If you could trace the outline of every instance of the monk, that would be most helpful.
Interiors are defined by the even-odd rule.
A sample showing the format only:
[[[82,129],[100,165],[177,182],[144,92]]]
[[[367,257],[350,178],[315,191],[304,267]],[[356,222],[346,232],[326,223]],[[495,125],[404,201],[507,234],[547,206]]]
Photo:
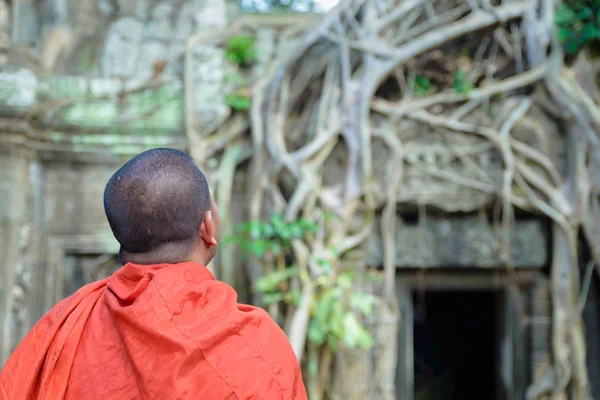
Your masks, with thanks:
[[[307,399],[298,362],[284,333],[262,309],[237,303],[237,295],[231,287],[216,280],[206,267],[215,255],[219,238],[219,212],[211,197],[205,176],[186,153],[177,150],[160,148],[143,152],[129,161],[114,174],[107,184],[104,197],[106,215],[115,237],[120,244],[120,256],[123,266],[109,278],[87,285],[59,303],[33,327],[8,360],[0,374],[0,396],[1,400],[38,399],[110,400],[151,399],[258,400]]]

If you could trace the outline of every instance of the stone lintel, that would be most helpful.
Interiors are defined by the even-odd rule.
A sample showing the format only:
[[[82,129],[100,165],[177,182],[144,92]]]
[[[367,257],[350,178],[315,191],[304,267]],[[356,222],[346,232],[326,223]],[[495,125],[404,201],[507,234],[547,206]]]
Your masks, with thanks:
[[[503,257],[500,237],[501,233],[494,228],[483,218],[469,216],[467,217],[428,218],[416,225],[402,224],[400,218],[397,224],[395,238],[397,268],[491,268],[503,268],[507,265]],[[510,245],[513,267],[518,268],[544,268],[549,262],[549,232],[542,219],[518,220],[510,231]],[[383,265],[383,251],[380,230],[376,227],[367,245],[367,252],[371,265],[378,266]]]

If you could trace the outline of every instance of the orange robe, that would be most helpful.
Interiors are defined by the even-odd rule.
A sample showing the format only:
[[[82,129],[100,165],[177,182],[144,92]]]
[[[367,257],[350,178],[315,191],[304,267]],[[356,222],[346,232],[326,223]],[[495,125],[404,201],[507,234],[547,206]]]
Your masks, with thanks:
[[[128,264],[107,279],[84,286],[75,294],[59,303],[35,325],[9,359],[0,374],[0,400],[39,400],[82,399],[123,400],[136,399],[195,399],[218,400],[225,399],[300,400],[307,399],[298,362],[284,333],[262,309],[237,303],[237,295],[231,287],[216,280],[205,267],[191,263],[144,266]]]

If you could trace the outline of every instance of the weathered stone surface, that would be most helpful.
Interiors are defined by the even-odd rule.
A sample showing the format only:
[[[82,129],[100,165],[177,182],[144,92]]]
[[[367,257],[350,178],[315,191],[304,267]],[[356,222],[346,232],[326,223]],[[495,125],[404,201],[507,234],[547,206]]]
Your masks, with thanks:
[[[166,75],[183,77],[184,73],[184,60],[186,47],[184,42],[179,42],[175,41],[169,45],[168,54],[168,58],[167,56],[168,63],[165,71]]]
[[[22,44],[36,47],[40,42],[40,25],[39,16],[37,12],[34,0],[21,0],[13,2],[13,14],[12,43]]]
[[[80,201],[79,196],[76,192],[81,184],[77,170],[71,168],[67,165],[55,163],[57,164],[46,164],[44,171],[44,193],[45,225],[49,232],[55,234],[59,233],[64,234],[72,233],[77,228],[78,222],[78,218],[83,215],[80,205]]]
[[[207,127],[212,126],[223,118],[229,113],[229,109],[225,103],[224,94],[224,79],[226,75],[227,65],[223,49],[207,46],[198,46],[194,51],[194,67],[193,71],[194,77],[193,95],[194,99],[194,110],[200,127]]]
[[[156,39],[165,41],[171,37],[173,27],[171,21],[171,17],[174,11],[173,6],[170,1],[161,1],[152,9],[150,22],[146,26],[144,32],[144,39]]]
[[[187,1],[183,3],[180,7],[178,12],[174,29],[174,35],[172,36],[173,42],[182,42],[182,44],[185,44],[185,40],[194,32],[195,26],[194,14],[197,9],[201,6],[199,1],[195,0],[193,1]]]
[[[21,69],[15,72],[0,72],[0,104],[8,107],[25,108],[32,106],[36,100],[36,93],[38,85],[38,79],[32,72],[26,69]]]
[[[25,155],[14,151],[10,153],[0,152],[0,249],[3,265],[0,269],[0,365],[4,363],[14,346],[15,341],[20,339],[19,334],[15,329],[19,327],[19,320],[14,320],[15,295],[19,296],[18,290],[15,290],[15,285],[21,276],[25,285],[28,278],[24,274],[26,267],[23,263],[23,251],[27,246],[31,224],[31,216],[28,198],[30,189],[28,171],[29,162]],[[22,303],[18,305],[28,309],[27,304]],[[24,299],[21,295],[16,300]],[[27,290],[26,286],[22,287]]]
[[[0,0],[0,69],[6,64],[8,58],[7,55],[10,45],[11,28],[10,23],[10,9],[6,1],[7,0]]]
[[[66,124],[84,127],[91,127],[126,128],[132,130],[147,130],[151,131],[156,129],[177,130],[182,129],[183,119],[183,88],[181,82],[177,81],[163,86],[145,90],[134,90],[147,83],[138,76],[134,79],[124,82],[114,78],[104,78],[88,79],[77,76],[68,76],[64,77],[54,77],[39,84],[38,93],[57,100],[77,100],[72,104],[60,110],[52,121],[54,127]],[[94,135],[81,135],[81,143],[90,143]],[[119,99],[118,94],[126,90],[134,91]],[[109,136],[105,135],[108,141]]]
[[[166,45],[162,42],[155,39],[144,41],[141,46],[141,50],[139,58],[137,73],[135,77],[137,81],[143,82],[151,79],[153,75],[155,62],[162,60],[163,61],[167,61],[167,57],[168,51]]]
[[[150,5],[148,0],[117,0],[118,5],[120,14],[123,15],[133,16],[138,19],[143,21],[147,19],[149,15]]]
[[[101,64],[103,74],[107,77],[131,77],[135,73],[138,61],[141,41],[144,27],[143,23],[133,18],[126,17],[120,19],[113,23],[109,29]]]
[[[475,268],[488,268],[501,267],[505,264],[503,260],[499,235],[486,220],[476,217],[460,217],[438,218],[429,217],[418,225],[397,224],[395,239],[396,253],[396,267],[401,268],[415,268],[419,267],[440,268],[470,267]],[[528,220],[518,221],[511,231],[511,251],[514,268],[541,268],[548,264],[548,233],[541,221]],[[368,259],[371,265],[377,266],[383,264],[382,253],[382,244],[379,229],[375,229],[367,245]]]
[[[42,20],[43,28],[42,35],[47,34],[50,29],[54,26],[67,23],[68,19],[68,0],[47,0],[43,2],[43,7]]]
[[[228,22],[227,7],[227,2],[224,0],[205,0],[201,6],[197,6],[194,15],[194,19],[198,30],[213,28],[221,28],[226,27]]]

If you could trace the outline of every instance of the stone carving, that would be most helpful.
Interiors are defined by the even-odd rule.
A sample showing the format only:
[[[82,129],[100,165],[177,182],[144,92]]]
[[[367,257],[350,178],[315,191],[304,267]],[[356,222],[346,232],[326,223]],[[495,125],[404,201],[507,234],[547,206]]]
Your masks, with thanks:
[[[415,225],[398,224],[396,231],[396,266],[400,268],[415,268],[419,267],[440,268],[491,268],[500,267],[504,265],[499,235],[486,220],[475,217],[466,217],[438,218],[428,217],[425,221]],[[514,268],[543,268],[548,262],[548,241],[547,230],[539,220],[518,221],[511,231],[511,240],[510,247]],[[374,265],[382,265],[382,245],[379,231],[375,229],[367,245],[368,259]]]
[[[140,49],[140,42],[142,38],[143,30],[143,25],[140,21],[128,17],[124,17],[113,23],[109,29],[101,64],[102,71],[105,77],[116,77],[127,78],[133,76],[136,71]]]

